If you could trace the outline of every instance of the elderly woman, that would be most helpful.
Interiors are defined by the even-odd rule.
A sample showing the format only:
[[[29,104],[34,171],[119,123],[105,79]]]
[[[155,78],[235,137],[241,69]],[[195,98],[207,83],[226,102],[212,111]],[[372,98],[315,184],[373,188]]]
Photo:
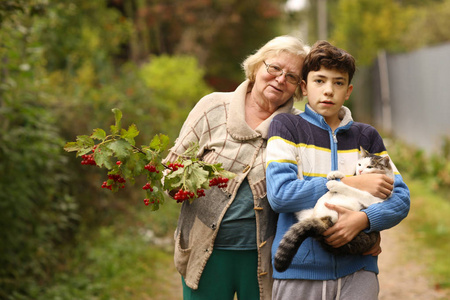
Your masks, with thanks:
[[[178,138],[164,162],[174,161],[194,142],[199,143],[200,149],[197,155],[209,163],[222,163],[223,167],[237,175],[224,189],[214,188],[206,191],[206,196],[197,199],[191,203],[183,202],[176,232],[175,264],[182,277],[184,299],[225,300],[233,300],[236,293],[239,299],[251,300],[262,299],[271,299],[272,281],[271,247],[276,227],[276,215],[270,207],[266,197],[265,166],[265,151],[269,124],[274,116],[281,113],[301,113],[293,107],[294,100],[301,98],[301,91],[299,86],[301,69],[306,52],[301,40],[289,36],[279,36],[270,41],[243,62],[243,67],[247,78],[234,92],[224,93],[213,93],[202,98],[190,113],[184,124]]]

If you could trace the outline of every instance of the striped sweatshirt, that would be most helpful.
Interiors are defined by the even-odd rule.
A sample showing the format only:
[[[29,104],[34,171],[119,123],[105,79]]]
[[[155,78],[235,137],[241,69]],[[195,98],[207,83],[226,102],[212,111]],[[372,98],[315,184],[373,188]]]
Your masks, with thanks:
[[[304,112],[298,115],[280,114],[273,119],[270,126],[266,156],[266,170],[267,194],[270,205],[279,215],[276,234],[272,249],[272,260],[284,234],[297,220],[293,213],[314,207],[319,198],[327,192],[326,177],[330,171],[339,170],[347,176],[354,175],[361,146],[371,153],[384,156],[388,155],[381,136],[371,125],[353,122],[349,108],[342,107],[340,113],[341,125],[333,132],[322,116],[314,111],[307,105]],[[369,255],[343,255],[337,256],[325,251],[315,239],[308,238],[301,246],[288,269],[280,273],[273,269],[273,278],[281,279],[334,280],[348,275],[362,269],[378,273],[377,258]],[[395,180],[393,193],[388,200],[371,206],[363,211],[367,214],[370,224],[366,231],[380,231],[393,227],[406,217],[409,211],[410,203],[409,190],[394,165]]]

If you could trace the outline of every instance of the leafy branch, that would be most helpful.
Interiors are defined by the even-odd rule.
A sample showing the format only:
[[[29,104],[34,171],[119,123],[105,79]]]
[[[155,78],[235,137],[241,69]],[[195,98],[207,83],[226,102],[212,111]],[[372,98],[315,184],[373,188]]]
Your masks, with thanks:
[[[227,181],[236,175],[223,169],[221,164],[209,164],[197,159],[198,144],[191,145],[177,160],[166,165],[162,164],[162,153],[168,148],[169,139],[166,135],[158,134],[154,136],[149,145],[140,147],[136,146],[135,139],[139,134],[138,128],[133,124],[126,129],[122,128],[122,112],[115,107],[112,111],[115,116],[115,124],[110,126],[110,134],[101,128],[94,129],[91,135],[83,135],[77,136],[76,141],[66,143],[64,149],[69,152],[76,152],[77,157],[81,156],[83,165],[94,165],[98,167],[107,169],[108,178],[101,186],[115,192],[124,187],[127,182],[134,184],[138,176],[146,176],[147,183],[142,187],[146,196],[144,203],[150,206],[153,211],[159,209],[160,204],[164,203],[164,193],[169,192],[178,203],[187,200],[192,201],[197,198],[205,195],[204,190],[216,186],[220,188],[226,187]]]

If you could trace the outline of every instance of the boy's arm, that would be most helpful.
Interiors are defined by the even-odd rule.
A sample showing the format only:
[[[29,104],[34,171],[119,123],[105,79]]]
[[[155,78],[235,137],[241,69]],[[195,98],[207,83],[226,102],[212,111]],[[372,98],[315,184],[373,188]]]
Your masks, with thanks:
[[[356,212],[331,204],[324,204],[330,209],[337,211],[339,215],[338,222],[322,234],[328,238],[326,238],[327,243],[334,247],[339,247],[349,242],[362,230],[373,231],[379,231],[391,228],[396,225],[408,215],[410,205],[409,190],[403,181],[400,175],[396,175],[395,183],[393,192],[390,198],[383,202],[372,205],[361,211]]]
[[[363,174],[363,175],[347,177],[341,179],[342,182],[350,186],[360,190],[366,191],[378,198],[385,199],[390,196],[393,189],[394,180],[391,178],[383,174]]]
[[[401,175],[395,175],[395,180],[393,192],[390,198],[385,201],[370,206],[362,211],[368,216],[369,222],[369,231],[379,231],[388,229],[398,224],[408,215],[410,207],[410,194],[407,185],[405,184]]]
[[[269,202],[274,211],[282,213],[295,212],[305,209],[313,208],[320,197],[328,191],[326,186],[327,178],[312,178],[299,180],[298,173],[297,157],[298,155],[297,146],[294,141],[293,135],[281,120],[283,119],[281,115],[274,118],[270,125],[266,155],[267,168],[266,172],[267,194]]]
[[[325,206],[330,209],[335,210],[339,215],[338,221],[331,227],[322,234],[326,237],[326,242],[330,245],[334,247],[340,247],[346,244],[352,240],[358,233],[368,228],[369,224],[369,220],[367,216],[364,212],[360,211],[355,211],[349,210],[340,206],[327,203],[325,203]]]

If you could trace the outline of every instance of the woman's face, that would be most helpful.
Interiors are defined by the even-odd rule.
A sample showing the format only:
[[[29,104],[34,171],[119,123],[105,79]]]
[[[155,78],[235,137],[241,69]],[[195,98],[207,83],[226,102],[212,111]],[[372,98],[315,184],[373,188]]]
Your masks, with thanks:
[[[275,65],[284,71],[281,76],[272,75],[268,73],[266,65],[262,63],[257,72],[255,78],[255,82],[251,92],[253,100],[264,110],[272,113],[289,100],[300,85],[291,83],[286,80],[286,73],[291,73],[300,76],[301,70],[303,63],[303,58],[294,55],[283,51],[280,55],[266,59],[265,64]]]

